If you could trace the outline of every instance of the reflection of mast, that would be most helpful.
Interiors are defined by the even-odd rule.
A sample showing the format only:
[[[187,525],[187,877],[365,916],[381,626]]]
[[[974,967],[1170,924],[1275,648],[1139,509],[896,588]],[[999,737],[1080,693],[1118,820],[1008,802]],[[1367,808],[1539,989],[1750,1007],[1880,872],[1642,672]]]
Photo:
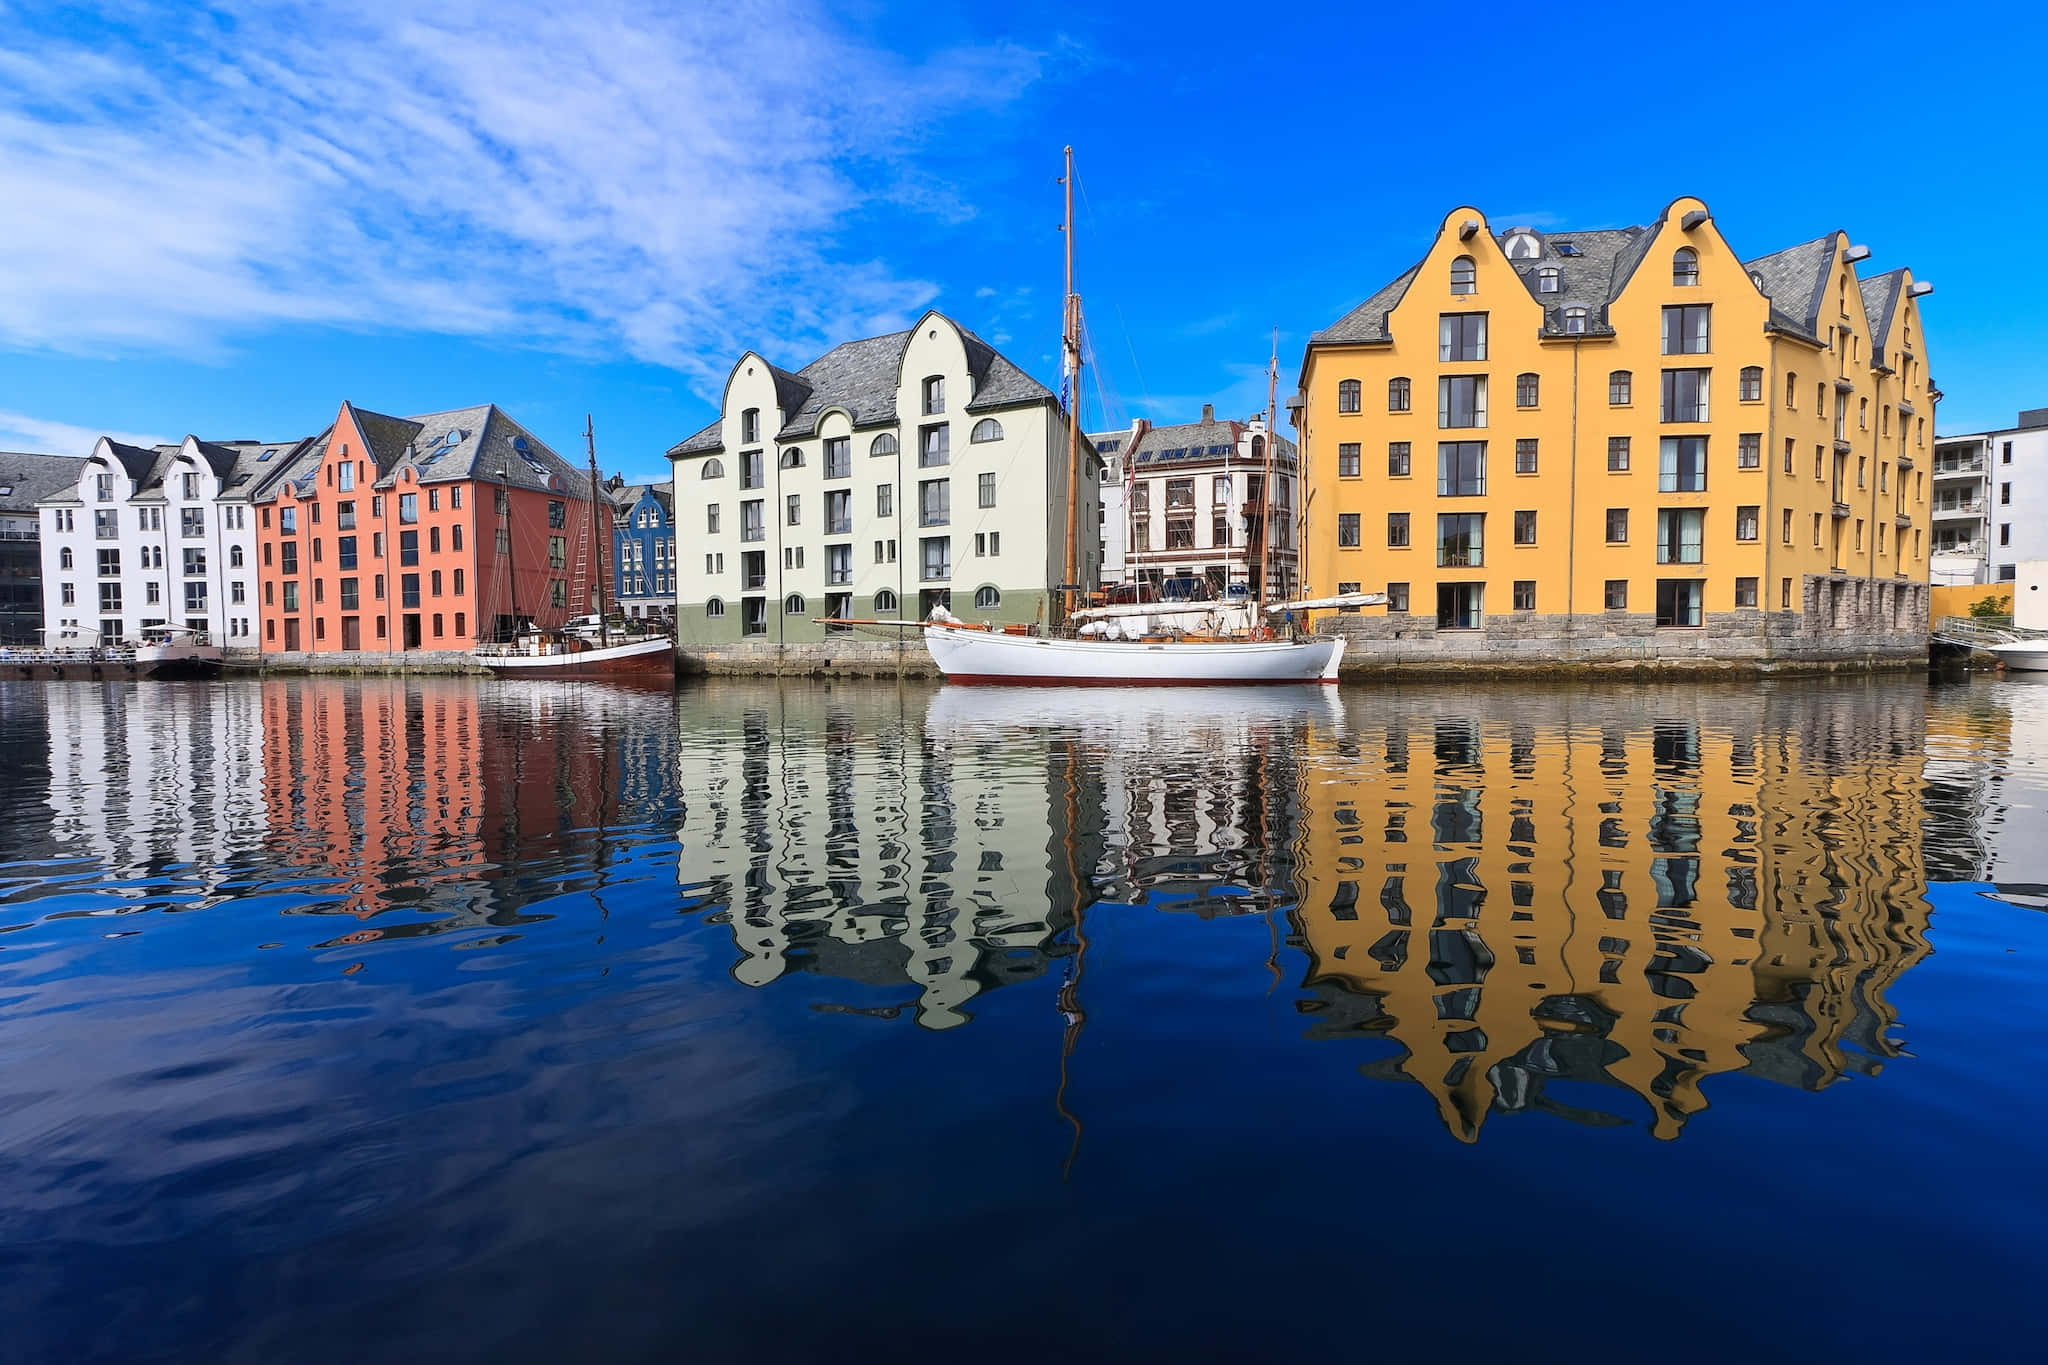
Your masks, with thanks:
[[[1065,815],[1063,845],[1066,861],[1067,885],[1074,897],[1074,936],[1077,952],[1069,959],[1067,976],[1057,996],[1057,1005],[1064,1019],[1060,1060],[1060,1078],[1055,1097],[1056,1112],[1073,1128],[1073,1140],[1062,1168],[1063,1181],[1070,1177],[1082,1138],[1082,1122],[1064,1103],[1069,1081],[1069,1060],[1076,1048],[1087,1015],[1078,998],[1088,944],[1085,932],[1085,896],[1082,892],[1074,834],[1078,817],[1078,792],[1075,777],[1074,740],[1068,739],[1065,778]]]

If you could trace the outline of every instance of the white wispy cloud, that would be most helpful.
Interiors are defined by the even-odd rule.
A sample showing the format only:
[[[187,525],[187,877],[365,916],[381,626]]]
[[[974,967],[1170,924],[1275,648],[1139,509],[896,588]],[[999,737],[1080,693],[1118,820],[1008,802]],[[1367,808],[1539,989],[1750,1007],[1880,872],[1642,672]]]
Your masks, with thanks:
[[[119,443],[144,446],[168,443],[170,439],[159,435],[127,432],[104,432],[72,424],[44,419],[18,412],[0,410],[0,449],[53,454],[82,456],[88,454],[100,436],[105,435]]]
[[[798,347],[904,324],[938,294],[936,286],[844,245],[839,226],[855,213],[912,214],[956,222],[974,212],[956,190],[910,170],[914,148],[950,117],[1001,107],[1039,78],[1040,56],[1010,45],[938,52],[913,59],[872,47],[808,0],[737,0],[714,6],[608,1],[522,5],[466,0],[356,10],[238,0],[207,8],[140,7],[105,18],[13,12],[0,0],[0,203],[0,345],[88,353],[220,354],[277,327],[301,324],[433,332],[594,354],[621,351],[715,383],[739,348],[772,340]]]

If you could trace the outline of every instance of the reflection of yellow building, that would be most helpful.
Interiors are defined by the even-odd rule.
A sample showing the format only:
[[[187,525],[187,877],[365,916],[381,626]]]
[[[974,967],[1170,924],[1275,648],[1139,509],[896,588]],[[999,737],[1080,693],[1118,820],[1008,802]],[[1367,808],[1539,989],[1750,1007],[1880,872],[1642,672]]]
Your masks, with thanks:
[[[1917,694],[1837,693],[1785,697],[1673,690],[1622,696],[1606,693],[1579,718],[1565,693],[1403,705],[1379,697],[1350,704],[1348,753],[1318,752],[1303,758],[1296,926],[1311,963],[1315,1036],[1382,1035],[1404,1049],[1400,1057],[1367,1065],[1369,1074],[1405,1076],[1430,1090],[1450,1131],[1471,1141],[1490,1112],[1542,1109],[1591,1122],[1623,1122],[1569,1080],[1625,1088],[1650,1106],[1652,1133],[1668,1139],[1708,1103],[1700,1087],[1710,1075],[1743,1070],[1813,1090],[1898,1052],[1884,988],[1927,951],[1919,784],[1924,702]]]

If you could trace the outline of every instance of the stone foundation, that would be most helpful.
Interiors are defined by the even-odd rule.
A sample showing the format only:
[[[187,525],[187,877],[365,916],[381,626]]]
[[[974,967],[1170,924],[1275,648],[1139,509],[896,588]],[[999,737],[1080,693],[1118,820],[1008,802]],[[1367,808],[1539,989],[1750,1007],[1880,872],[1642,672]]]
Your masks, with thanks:
[[[468,651],[364,651],[282,652],[228,659],[227,666],[230,672],[252,667],[266,674],[294,674],[309,673],[354,675],[371,674],[471,675],[492,676]]]
[[[778,644],[757,642],[711,645],[685,643],[679,646],[677,672],[683,675],[818,676],[910,678],[936,678],[940,676],[918,632],[912,631],[902,640],[839,639],[828,641]]]

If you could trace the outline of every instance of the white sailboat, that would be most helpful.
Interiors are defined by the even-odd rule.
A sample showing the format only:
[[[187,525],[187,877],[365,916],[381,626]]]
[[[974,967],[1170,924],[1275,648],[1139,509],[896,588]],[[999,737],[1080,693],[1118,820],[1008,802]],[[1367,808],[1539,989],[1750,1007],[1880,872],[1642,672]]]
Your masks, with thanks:
[[[924,640],[936,666],[951,682],[1018,685],[1218,685],[1335,683],[1345,643],[1341,638],[1278,639],[1268,626],[1222,634],[1215,602],[1183,607],[1151,606],[1104,608],[1066,614],[1068,627],[1082,627],[1079,638],[1030,636],[973,627],[939,607],[922,623]],[[1071,382],[1068,406],[1069,445],[1065,591],[1079,592],[1076,527],[1080,471],[1079,434],[1081,358],[1079,297],[1073,286],[1073,152],[1065,148],[1066,290],[1063,333],[1064,359]],[[1273,488],[1274,396],[1269,384],[1266,488]],[[1293,626],[1293,611],[1307,612],[1314,603],[1291,603],[1265,609]],[[1259,538],[1262,561],[1270,538],[1270,490],[1258,509],[1267,526]],[[1338,605],[1376,604],[1385,600],[1377,595],[1353,594]],[[1173,616],[1207,613],[1210,620],[1175,622]],[[1262,565],[1258,583],[1262,594],[1269,578]],[[1271,377],[1277,383],[1277,355]]]

